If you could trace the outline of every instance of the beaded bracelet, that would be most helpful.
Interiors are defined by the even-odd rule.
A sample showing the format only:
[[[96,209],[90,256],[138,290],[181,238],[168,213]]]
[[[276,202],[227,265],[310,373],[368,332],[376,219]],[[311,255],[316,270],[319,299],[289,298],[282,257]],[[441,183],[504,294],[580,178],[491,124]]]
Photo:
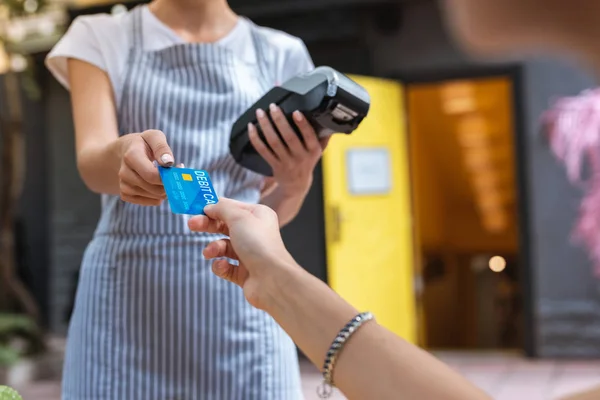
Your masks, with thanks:
[[[338,334],[332,343],[326,355],[323,368],[323,374],[324,382],[317,388],[317,393],[321,399],[326,399],[330,397],[333,392],[334,383],[333,382],[333,371],[338,357],[342,349],[352,334],[365,323],[375,318],[371,312],[364,312],[359,314],[347,323],[343,329]]]

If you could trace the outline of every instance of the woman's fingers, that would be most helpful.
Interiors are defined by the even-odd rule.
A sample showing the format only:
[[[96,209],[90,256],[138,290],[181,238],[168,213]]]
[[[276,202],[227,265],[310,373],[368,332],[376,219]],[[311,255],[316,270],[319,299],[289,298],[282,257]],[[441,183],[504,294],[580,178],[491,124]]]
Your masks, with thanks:
[[[276,157],[280,160],[284,159],[285,157],[289,157],[289,152],[286,145],[281,140],[270,121],[266,113],[262,109],[258,109],[256,112],[257,119],[267,143]]]
[[[300,139],[288,121],[281,109],[274,104],[270,104],[270,114],[273,121],[283,140],[287,146],[289,153],[294,157],[302,157],[302,154],[306,152],[306,150]]]
[[[142,197],[150,199],[163,200],[166,198],[166,194],[163,189],[162,193],[158,191],[154,192],[150,192],[141,187],[131,185],[125,182],[120,182],[120,189],[121,195]]]
[[[174,164],[174,160],[173,153],[170,147],[167,142],[166,135],[162,131],[156,130],[148,130],[141,133],[141,137],[145,142],[154,156],[154,159],[162,165],[169,167]]]
[[[263,110],[259,109],[256,112],[258,122],[265,138],[266,144],[260,139],[255,127],[250,124],[248,128],[250,140],[259,154],[273,167],[275,162],[284,163],[291,158],[298,159],[306,158],[308,154],[312,157],[320,157],[325,143],[320,142],[315,131],[308,121],[301,112],[297,111],[293,113],[294,122],[298,128],[302,137],[300,138],[290,124],[281,109],[274,104],[270,104],[270,114],[273,124],[272,124],[267,115]]]
[[[125,185],[126,186],[141,189],[136,193],[128,193],[143,196],[147,195],[148,197],[155,198],[164,198],[165,194],[164,186],[161,184],[156,184],[150,183],[145,180],[134,170],[126,166],[122,166],[119,175],[121,186]],[[123,187],[121,187],[121,191],[123,191]]]
[[[320,156],[322,149],[315,131],[303,114],[299,111],[295,111],[293,114],[293,118],[295,123],[299,129],[303,138],[304,144],[308,152],[316,156]]]
[[[120,198],[126,202],[143,206],[156,206],[160,205],[163,201],[163,199],[158,199],[145,197],[137,195],[131,195],[121,194]]]
[[[248,127],[249,139],[255,149],[262,158],[273,168],[279,161],[277,157],[274,154],[267,146],[259,136],[256,128],[253,124],[249,124]]]
[[[329,142],[332,136],[330,135],[326,137],[319,140],[319,143],[321,147],[322,151],[324,151],[328,145]]]
[[[119,187],[121,199],[124,201],[139,205],[154,206],[161,204],[166,197],[166,193],[159,174],[158,170],[149,156],[148,151],[154,149],[157,153],[161,153],[160,159],[163,165],[172,165],[173,157],[162,132],[156,131],[147,131],[139,135],[131,136],[131,140],[127,149],[123,155],[121,167],[119,171]],[[166,160],[161,156],[166,156],[170,157],[170,161]]]
[[[136,137],[131,143],[129,147],[123,156],[123,165],[121,166],[121,170],[129,169],[136,172],[140,176],[142,180],[153,185],[161,185],[162,183],[158,170],[151,159],[148,156],[148,146],[141,136],[138,138]]]

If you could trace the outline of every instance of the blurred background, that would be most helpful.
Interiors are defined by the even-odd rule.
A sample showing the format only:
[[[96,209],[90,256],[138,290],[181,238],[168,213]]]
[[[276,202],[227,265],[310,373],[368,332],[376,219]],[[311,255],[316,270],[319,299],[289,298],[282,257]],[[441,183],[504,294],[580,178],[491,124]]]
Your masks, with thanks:
[[[437,3],[431,0],[229,0],[234,10],[261,25],[277,28],[304,39],[316,65],[329,65],[352,76],[372,94],[372,111],[356,133],[333,140],[315,174],[315,183],[298,218],[283,230],[286,244],[299,263],[359,308],[372,310],[381,323],[401,336],[434,352],[498,399],[553,399],[600,385],[600,323],[600,289],[586,255],[569,239],[582,193],[568,184],[563,170],[551,156],[538,118],[555,96],[573,95],[594,83],[582,69],[551,59],[516,56],[509,62],[483,63],[466,58],[452,43],[442,21]],[[87,190],[77,174],[69,95],[42,65],[45,55],[77,16],[98,13],[119,13],[144,2],[21,0],[0,0],[0,314],[0,382],[19,387],[25,399],[58,399],[64,340],[73,304],[82,254],[95,228],[100,208],[99,198]],[[306,397],[312,399],[319,372],[303,363]]]

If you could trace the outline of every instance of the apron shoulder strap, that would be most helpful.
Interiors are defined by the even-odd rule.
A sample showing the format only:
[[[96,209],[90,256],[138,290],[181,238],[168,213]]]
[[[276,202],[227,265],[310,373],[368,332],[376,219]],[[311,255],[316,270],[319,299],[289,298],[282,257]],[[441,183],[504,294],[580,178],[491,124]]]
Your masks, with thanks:
[[[131,37],[131,41],[127,56],[126,66],[127,66],[120,94],[120,104],[118,105],[119,113],[119,127],[125,126],[122,119],[124,115],[121,111],[122,105],[127,96],[129,89],[131,77],[133,69],[132,66],[139,57],[139,51],[143,51],[142,17],[142,6],[139,5],[130,11],[129,20],[129,29]],[[121,134],[128,133],[121,131],[120,127],[119,129]]]
[[[130,27],[131,34],[132,40],[132,49],[139,49],[143,50],[143,20],[142,22],[143,14],[143,5],[138,5],[131,10]]]

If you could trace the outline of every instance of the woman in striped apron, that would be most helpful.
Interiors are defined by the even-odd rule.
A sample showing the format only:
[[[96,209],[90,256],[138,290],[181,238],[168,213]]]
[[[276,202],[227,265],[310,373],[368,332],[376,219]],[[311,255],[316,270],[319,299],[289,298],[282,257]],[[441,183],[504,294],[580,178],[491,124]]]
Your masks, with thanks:
[[[67,83],[72,95],[80,175],[91,189],[102,194],[102,215],[94,236],[84,255],[73,317],[70,324],[63,382],[63,400],[186,400],[199,399],[280,400],[301,398],[297,357],[294,344],[268,315],[246,304],[241,289],[214,276],[201,251],[215,236],[190,232],[186,225],[189,217],[171,214],[153,161],[166,165],[182,161],[187,167],[207,169],[219,195],[251,203],[262,202],[276,210],[284,222],[295,216],[311,184],[312,172],[324,146],[299,114],[298,125],[309,142],[304,148],[287,125],[280,124],[289,147],[272,141],[273,153],[265,153],[265,146],[252,130],[253,141],[276,171],[272,182],[235,164],[228,151],[229,130],[234,120],[279,80],[299,71],[281,71],[282,62],[296,64],[292,50],[307,54],[300,41],[280,32],[260,27],[232,13],[224,0],[160,0],[119,16],[95,16],[77,21],[47,59],[49,68],[61,80],[61,67],[55,60],[66,59]],[[100,68],[83,55],[89,45],[78,53],[72,39],[82,32],[82,25],[93,26],[103,17],[116,25],[103,33],[110,35],[121,28],[128,43],[124,73],[111,75],[110,65]],[[192,43],[199,40],[188,35],[188,40],[156,50],[148,41],[152,18],[167,26],[170,21],[181,21],[180,37],[190,33],[185,22],[208,15],[212,18],[207,31],[218,37],[242,29],[235,43]],[[264,113],[257,113],[269,140],[279,141]],[[244,50],[255,54],[247,60],[233,49],[238,40],[247,40]],[[103,96],[112,91],[111,103],[104,101]],[[277,122],[278,109],[268,111]],[[113,119],[106,104],[114,104]],[[115,40],[111,47],[123,44]]]

